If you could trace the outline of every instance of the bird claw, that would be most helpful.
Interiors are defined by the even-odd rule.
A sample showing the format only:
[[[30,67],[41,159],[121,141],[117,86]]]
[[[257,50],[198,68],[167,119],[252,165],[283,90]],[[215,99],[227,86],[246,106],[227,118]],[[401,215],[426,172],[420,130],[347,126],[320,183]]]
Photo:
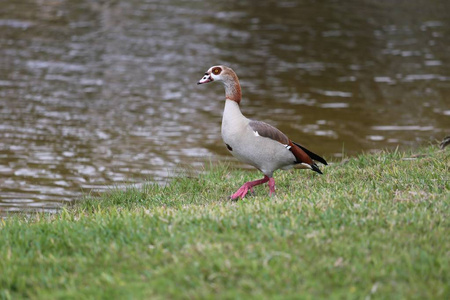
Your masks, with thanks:
[[[249,182],[247,182],[238,189],[234,194],[230,196],[230,199],[236,201],[240,198],[244,198],[249,192],[252,196],[254,193],[253,187],[267,182],[269,181],[269,185],[271,193],[272,193],[276,190],[274,188],[275,184],[273,178],[270,178],[266,176],[263,179]]]
[[[234,202],[236,202],[240,199],[238,198],[233,198],[233,195],[232,195],[228,197],[228,199]]]
[[[230,199],[234,201],[238,201],[240,197],[242,200],[248,193],[248,191],[241,192],[238,190],[237,192],[230,196]]]

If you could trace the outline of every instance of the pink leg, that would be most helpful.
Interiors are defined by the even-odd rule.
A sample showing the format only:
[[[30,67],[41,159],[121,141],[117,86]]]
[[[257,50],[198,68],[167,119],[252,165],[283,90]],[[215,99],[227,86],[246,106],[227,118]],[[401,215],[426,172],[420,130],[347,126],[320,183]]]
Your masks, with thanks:
[[[269,181],[269,183],[268,183],[270,191],[269,194],[271,197],[275,192],[275,182],[273,178],[270,178]]]
[[[233,200],[237,199],[238,198],[244,198],[250,189],[251,192],[253,188],[253,187],[257,185],[259,185],[265,183],[269,181],[269,185],[271,179],[273,182],[273,178],[268,179],[270,178],[267,176],[266,175],[263,179],[247,182],[238,189],[230,198]]]

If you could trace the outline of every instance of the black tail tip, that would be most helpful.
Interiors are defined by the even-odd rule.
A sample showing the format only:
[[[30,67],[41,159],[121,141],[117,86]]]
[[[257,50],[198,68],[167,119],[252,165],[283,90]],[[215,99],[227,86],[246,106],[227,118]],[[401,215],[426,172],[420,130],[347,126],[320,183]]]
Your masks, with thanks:
[[[323,175],[323,173],[322,172],[316,164],[314,164],[310,167],[312,167],[312,170],[318,173]]]

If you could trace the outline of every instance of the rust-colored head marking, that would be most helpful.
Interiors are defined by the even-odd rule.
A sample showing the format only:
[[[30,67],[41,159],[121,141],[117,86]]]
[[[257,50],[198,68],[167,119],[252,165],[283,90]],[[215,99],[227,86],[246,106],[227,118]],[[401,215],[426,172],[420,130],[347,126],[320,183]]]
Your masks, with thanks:
[[[235,73],[231,68],[221,65],[217,66],[212,66],[205,74],[200,80],[197,84],[202,84],[216,81],[224,83],[225,89],[226,99],[228,99],[237,102],[239,105],[241,98],[241,90],[238,78]]]
[[[222,71],[222,68],[220,67],[216,67],[212,69],[212,73],[215,75],[219,75]]]

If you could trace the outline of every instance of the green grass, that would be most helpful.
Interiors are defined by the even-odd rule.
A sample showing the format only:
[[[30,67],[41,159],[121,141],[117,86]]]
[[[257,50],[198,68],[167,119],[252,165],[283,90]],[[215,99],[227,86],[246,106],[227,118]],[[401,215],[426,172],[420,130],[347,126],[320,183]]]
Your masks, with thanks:
[[[171,299],[176,298],[199,299],[265,299],[450,299],[450,196],[449,153],[428,148],[419,151],[423,156],[407,160],[412,154],[394,151],[361,156],[322,168],[325,174],[321,176],[309,171],[276,172],[277,195],[268,198],[268,186],[255,187],[255,195],[238,202],[231,202],[227,199],[244,181],[259,178],[261,174],[220,166],[212,167],[199,176],[181,176],[165,186],[152,185],[124,190],[114,190],[99,197],[89,197],[56,215],[12,216],[0,221],[0,299],[97,299],[101,298],[128,299]]]

